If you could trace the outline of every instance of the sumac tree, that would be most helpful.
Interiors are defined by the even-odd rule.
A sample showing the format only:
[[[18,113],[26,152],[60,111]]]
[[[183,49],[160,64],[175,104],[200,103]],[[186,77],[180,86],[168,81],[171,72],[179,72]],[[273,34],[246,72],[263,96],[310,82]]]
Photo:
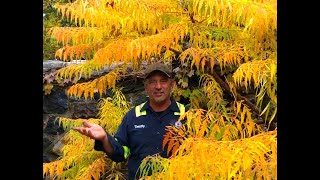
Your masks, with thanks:
[[[50,30],[50,36],[64,46],[56,51],[56,58],[62,61],[68,61],[76,59],[86,59],[86,63],[64,67],[55,72],[57,82],[66,79],[73,83],[67,89],[68,96],[90,98],[97,94],[102,95],[110,88],[115,95],[101,100],[99,118],[88,120],[98,123],[113,133],[121,121],[122,116],[130,107],[116,83],[128,75],[137,76],[143,72],[144,65],[160,61],[170,64],[177,77],[177,82],[173,95],[176,99],[187,98],[191,109],[181,117],[186,119],[186,127],[178,129],[169,128],[162,145],[167,145],[174,152],[170,159],[153,156],[146,158],[140,166],[140,171],[143,175],[149,167],[153,170],[152,176],[146,176],[142,179],[277,179],[277,130],[276,126],[277,102],[277,0],[271,0],[141,0],[77,0],[69,3],[55,5],[60,15],[77,26],[71,27],[55,27]],[[54,179],[58,178],[73,179],[125,178],[125,162],[116,164],[112,162],[101,153],[93,150],[93,141],[69,130],[65,138],[64,154],[56,161],[44,164],[44,176]],[[65,129],[81,125],[82,119],[69,119],[61,117],[59,121]],[[112,70],[92,79],[92,73],[113,66]],[[87,82],[77,82],[82,77],[86,78]],[[193,82],[198,82],[195,86]]]

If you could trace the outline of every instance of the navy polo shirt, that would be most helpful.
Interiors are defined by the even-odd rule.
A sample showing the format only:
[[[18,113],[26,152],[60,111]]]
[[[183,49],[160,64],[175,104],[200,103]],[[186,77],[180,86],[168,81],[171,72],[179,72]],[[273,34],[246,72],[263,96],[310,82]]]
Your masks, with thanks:
[[[149,100],[142,106],[141,111],[146,110],[146,115],[142,115],[136,118],[135,109],[136,108],[132,108],[124,117],[113,138],[110,134],[107,133],[108,139],[113,147],[113,154],[107,154],[110,159],[116,162],[120,162],[125,160],[124,155],[124,150],[123,146],[127,146],[130,150],[130,155],[128,158],[128,179],[132,180],[136,177],[139,177],[139,173],[138,168],[141,162],[146,156],[150,155],[159,154],[163,157],[168,157],[166,150],[162,150],[162,145],[167,126],[171,125],[174,126],[180,115],[174,115],[174,112],[180,112],[179,108],[175,100],[171,99],[171,105],[163,112],[159,116],[159,113],[153,111],[149,104]],[[104,151],[103,146],[101,141],[95,141],[94,149],[100,151]],[[185,111],[187,111],[187,107],[185,107]]]

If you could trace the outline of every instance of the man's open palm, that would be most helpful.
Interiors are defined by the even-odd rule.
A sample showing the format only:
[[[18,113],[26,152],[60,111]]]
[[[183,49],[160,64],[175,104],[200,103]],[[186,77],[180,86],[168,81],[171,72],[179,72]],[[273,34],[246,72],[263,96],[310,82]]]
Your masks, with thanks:
[[[75,130],[82,134],[87,136],[93,139],[102,141],[105,138],[106,134],[105,130],[99,125],[97,124],[91,123],[87,121],[84,121],[83,124],[85,126],[81,127],[74,127],[73,130]]]

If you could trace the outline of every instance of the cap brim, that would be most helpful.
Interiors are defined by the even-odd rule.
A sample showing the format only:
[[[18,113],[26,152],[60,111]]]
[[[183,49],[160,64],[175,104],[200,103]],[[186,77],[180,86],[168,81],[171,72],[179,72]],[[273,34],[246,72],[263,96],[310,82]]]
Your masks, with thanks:
[[[171,77],[167,72],[160,70],[154,70],[145,75],[145,79],[146,79],[152,74],[154,74],[152,73],[159,71],[157,72],[162,72],[164,74],[169,78],[171,78]]]

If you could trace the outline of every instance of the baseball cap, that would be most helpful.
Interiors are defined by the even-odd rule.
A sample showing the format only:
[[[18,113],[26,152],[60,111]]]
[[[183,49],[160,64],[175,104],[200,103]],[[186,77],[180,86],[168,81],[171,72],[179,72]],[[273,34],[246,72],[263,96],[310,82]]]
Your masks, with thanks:
[[[160,62],[156,62],[156,63],[151,64],[146,68],[145,73],[145,80],[152,72],[157,71],[158,71],[162,72],[170,78],[171,78],[171,70],[168,65],[165,64]]]

